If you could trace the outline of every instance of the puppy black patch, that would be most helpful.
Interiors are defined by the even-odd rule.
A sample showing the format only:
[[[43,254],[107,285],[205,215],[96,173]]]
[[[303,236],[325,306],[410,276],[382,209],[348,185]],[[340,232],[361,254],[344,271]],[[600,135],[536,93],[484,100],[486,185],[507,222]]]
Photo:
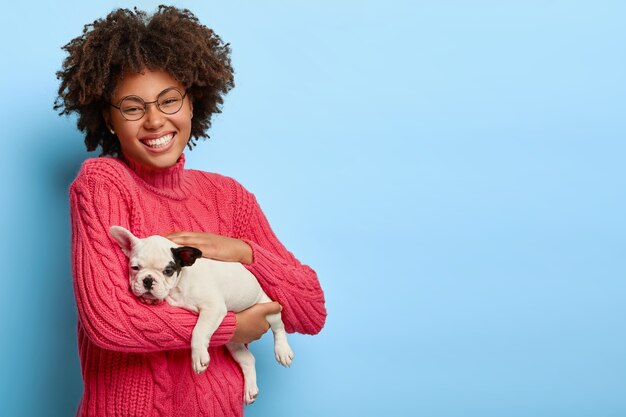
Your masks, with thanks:
[[[175,273],[179,274],[182,268],[182,266],[177,264],[173,261],[171,261],[165,268],[163,271],[163,274],[168,277],[170,277]]]
[[[181,267],[190,266],[194,264],[196,260],[202,256],[202,252],[198,249],[193,247],[187,246],[182,246],[184,247],[171,248],[172,253],[174,257],[175,263]]]

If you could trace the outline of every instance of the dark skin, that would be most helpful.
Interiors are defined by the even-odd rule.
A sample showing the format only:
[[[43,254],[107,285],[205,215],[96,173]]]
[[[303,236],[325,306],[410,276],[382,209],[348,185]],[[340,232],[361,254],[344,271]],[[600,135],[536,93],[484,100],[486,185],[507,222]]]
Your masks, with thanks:
[[[245,265],[250,265],[253,261],[253,254],[252,250],[248,244],[241,240],[211,233],[193,232],[174,232],[165,237],[182,246],[191,246],[199,249],[205,258],[229,262],[239,262]]]
[[[253,252],[249,245],[241,240],[210,233],[194,232],[175,232],[165,237],[182,246],[190,246],[195,247],[202,251],[203,257],[228,262],[239,262],[243,264],[251,264],[253,260]],[[278,313],[282,310],[281,304],[275,302],[257,304],[236,314],[237,323],[235,331],[231,341],[237,343],[248,343],[260,339],[270,326],[266,319],[267,315]]]
[[[235,331],[231,341],[237,343],[248,343],[260,339],[270,327],[266,319],[266,315],[274,314],[279,312],[283,309],[280,304],[276,302],[266,303],[257,304],[241,312],[236,314],[237,323]]]

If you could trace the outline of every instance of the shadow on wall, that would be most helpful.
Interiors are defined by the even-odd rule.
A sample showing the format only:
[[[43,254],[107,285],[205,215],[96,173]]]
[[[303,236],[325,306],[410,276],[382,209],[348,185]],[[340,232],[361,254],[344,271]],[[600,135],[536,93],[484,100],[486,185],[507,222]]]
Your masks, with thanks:
[[[82,163],[86,158],[98,155],[85,152],[82,140],[82,135],[73,128],[65,131],[57,131],[52,138],[49,131],[35,137],[45,137],[46,147],[41,151],[39,146],[32,153],[36,163],[30,173],[36,182],[37,193],[32,198],[39,213],[45,213],[45,216],[35,216],[32,228],[37,231],[41,246],[50,249],[45,255],[46,277],[33,277],[33,282],[39,282],[42,295],[41,302],[35,315],[44,322],[37,326],[43,329],[42,341],[43,345],[38,348],[45,358],[34,382],[37,400],[27,406],[32,408],[24,415],[70,416],[75,414],[82,391],[76,332],[76,311],[71,273],[71,244],[68,190]]]

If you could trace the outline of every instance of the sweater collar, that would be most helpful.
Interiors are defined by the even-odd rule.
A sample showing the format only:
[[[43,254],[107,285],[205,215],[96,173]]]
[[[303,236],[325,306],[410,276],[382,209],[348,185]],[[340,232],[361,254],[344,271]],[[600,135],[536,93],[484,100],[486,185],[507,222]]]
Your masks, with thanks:
[[[164,168],[156,168],[143,165],[133,159],[122,156],[121,158],[134,174],[141,179],[146,188],[159,195],[170,198],[177,199],[185,199],[190,193],[191,189],[188,176],[184,168],[185,158],[184,154],[182,154],[173,166]]]

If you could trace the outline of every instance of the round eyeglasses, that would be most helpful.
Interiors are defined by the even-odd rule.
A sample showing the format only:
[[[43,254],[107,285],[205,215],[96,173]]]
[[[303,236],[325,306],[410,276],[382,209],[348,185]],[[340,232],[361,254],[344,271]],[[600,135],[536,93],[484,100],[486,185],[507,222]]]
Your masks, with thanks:
[[[124,97],[117,106],[109,102],[112,107],[118,109],[124,118],[129,121],[136,121],[142,118],[147,110],[147,105],[152,104],[156,104],[157,108],[163,113],[169,115],[177,113],[182,107],[186,92],[184,94],[175,88],[169,88],[164,90],[157,96],[157,100],[149,102],[144,101],[141,97],[132,95]]]

